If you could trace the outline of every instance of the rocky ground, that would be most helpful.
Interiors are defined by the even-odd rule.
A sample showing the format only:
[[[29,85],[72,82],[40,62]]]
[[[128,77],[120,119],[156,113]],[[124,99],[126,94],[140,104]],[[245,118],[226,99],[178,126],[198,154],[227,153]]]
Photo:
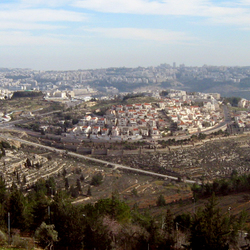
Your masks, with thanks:
[[[171,174],[177,176],[185,176],[189,179],[210,181],[217,178],[221,178],[230,177],[233,170],[237,170],[238,174],[250,173],[250,167],[249,163],[250,159],[250,149],[249,136],[247,135],[234,137],[224,138],[220,140],[205,142],[198,146],[186,148],[181,148],[164,152],[165,153],[155,152],[150,154],[134,155],[115,157],[100,156],[100,158],[129,166],[158,172],[164,174]]]

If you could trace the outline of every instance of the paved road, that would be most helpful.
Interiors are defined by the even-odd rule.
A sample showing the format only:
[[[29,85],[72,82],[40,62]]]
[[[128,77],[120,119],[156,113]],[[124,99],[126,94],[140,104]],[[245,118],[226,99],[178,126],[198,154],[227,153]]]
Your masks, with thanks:
[[[229,108],[225,105],[223,105],[224,119],[224,120],[214,127],[203,131],[200,133],[206,133],[204,134],[216,132],[217,131],[221,128],[222,128],[226,125],[231,123],[232,122],[231,119],[228,109]],[[201,132],[197,132],[193,133],[189,135],[183,136],[177,136],[172,138],[175,138],[175,140],[181,140],[190,138],[193,135],[197,135]]]
[[[205,133],[209,132],[211,133],[218,130],[220,128],[224,127],[226,125],[231,123],[232,121],[231,122],[231,117],[229,113],[228,108],[226,105],[223,105],[224,119],[223,121],[213,128],[209,129],[203,132],[207,132]]]
[[[178,178],[173,176],[165,175],[153,172],[135,168],[133,168],[119,164],[98,159],[86,156],[72,152],[67,152],[64,150],[58,149],[40,144],[28,141],[18,138],[12,137],[8,137],[4,135],[0,135],[0,138],[15,140],[21,142],[21,143],[37,147],[44,148],[44,149],[59,153],[66,154],[70,156],[79,158],[95,162],[107,165],[109,165],[115,168],[128,170],[131,171],[139,173],[167,179],[176,180],[178,180]],[[184,181],[191,184],[196,183],[198,183],[196,181],[188,180]]]

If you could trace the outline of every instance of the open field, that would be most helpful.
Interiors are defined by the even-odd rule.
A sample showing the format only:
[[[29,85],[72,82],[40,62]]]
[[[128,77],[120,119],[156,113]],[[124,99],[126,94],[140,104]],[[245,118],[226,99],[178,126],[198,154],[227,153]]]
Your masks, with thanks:
[[[29,98],[20,98],[8,100],[0,100],[0,103],[2,110],[0,111],[8,113],[14,111],[18,112],[19,111],[25,111],[25,112],[38,110],[42,108],[45,110],[56,104],[52,104],[47,102],[42,98],[44,97],[35,97],[31,98],[27,97]]]

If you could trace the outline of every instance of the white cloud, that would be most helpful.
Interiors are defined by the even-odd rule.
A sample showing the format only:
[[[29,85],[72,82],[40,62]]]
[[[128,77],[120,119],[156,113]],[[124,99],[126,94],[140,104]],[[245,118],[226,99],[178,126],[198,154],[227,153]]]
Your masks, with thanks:
[[[186,16],[203,17],[214,23],[231,24],[242,26],[249,26],[248,22],[250,14],[250,9],[246,7],[250,4],[250,0],[243,0],[240,2],[214,2],[207,0],[164,0],[160,1],[156,0],[151,1],[149,0],[82,0],[76,0],[74,4],[75,6],[100,12],[115,13],[145,14],[152,15],[165,15]]]
[[[244,29],[246,29],[250,28],[250,14],[241,14],[243,15],[235,16],[217,16],[210,19],[211,22],[215,24],[222,24],[233,25],[240,26]]]
[[[202,16],[209,17],[218,14],[227,15],[240,14],[246,11],[246,8],[243,7],[243,1],[246,5],[250,5],[250,0],[243,0],[237,3],[233,2],[225,2],[216,4],[208,0],[161,0],[163,1],[155,0],[152,1],[148,0],[88,0],[75,0],[76,1],[72,4],[80,8],[84,8],[89,9],[100,12],[119,13],[149,14],[156,15],[181,15]]]
[[[39,5],[56,7],[54,6],[61,6],[69,4],[73,2],[73,0],[21,0],[21,4],[25,4],[27,7],[27,5],[30,6],[37,6]]]
[[[200,15],[200,11],[203,11],[207,4],[207,0],[165,0],[161,1],[137,0],[125,0],[127,1],[121,0],[75,0],[77,1],[73,4],[78,7],[89,9],[101,12],[120,13],[146,14],[165,15]]]
[[[250,4],[250,0],[242,0],[239,2],[242,6],[243,5],[249,6]]]
[[[2,31],[0,33],[0,46],[31,46],[36,45],[34,46],[53,45],[57,45],[55,46],[67,44],[67,43],[63,40],[53,36],[52,35],[36,36],[33,35],[28,32],[12,31],[14,32]]]
[[[219,7],[211,6],[211,7],[207,9],[208,19],[212,24],[223,24],[235,26],[238,26],[245,29],[250,27],[250,9],[248,8],[234,7],[236,8],[223,7]]]
[[[65,26],[53,25],[47,24],[33,23],[25,22],[21,22],[15,21],[17,22],[5,21],[1,21],[0,24],[0,30],[50,30],[63,29],[67,27]]]
[[[180,32],[168,31],[161,29],[149,29],[127,28],[94,28],[92,29],[84,29],[85,31],[94,33],[99,34],[102,36],[110,38],[126,39],[135,40],[144,40],[161,42],[168,43],[177,43],[190,42],[194,40],[196,38],[187,36],[184,32]]]
[[[149,15],[166,15],[183,16],[202,17],[212,23],[235,25],[241,26],[241,28],[245,28],[249,27],[250,8],[248,8],[250,4],[250,0],[241,0],[234,2],[229,1],[225,2],[218,2],[210,0],[20,0],[19,5],[15,4],[10,4],[8,9],[1,8],[5,4],[0,6],[0,20],[12,20],[36,22],[43,21],[49,22],[52,21],[80,22],[88,20],[88,15],[79,12],[60,9],[50,7],[58,7],[63,6],[67,8],[70,6],[101,12],[110,13],[123,13]]]
[[[47,8],[38,8],[24,6],[24,4],[15,4],[0,4],[0,30],[5,30],[9,29],[14,30],[53,30],[60,29],[68,27],[73,23],[80,23],[88,21],[88,15],[80,12],[73,11],[55,8],[45,7]],[[65,22],[62,24],[58,24],[58,22]],[[40,0],[35,2],[41,2]]]
[[[61,21],[78,22],[85,21],[87,20],[87,16],[81,13],[70,11],[63,10],[47,9],[21,9],[17,10],[4,10],[0,11],[0,20],[11,20],[35,22],[52,22]]]
[[[70,38],[67,34],[64,34],[63,29],[68,29],[66,28],[73,27],[71,23],[80,23],[88,21],[88,16],[83,13],[61,9],[53,8],[35,8],[25,7],[24,2],[20,4],[12,4],[4,5],[0,4],[0,46],[20,46],[59,45],[70,45],[70,46],[74,44],[74,40]],[[57,30],[56,34],[61,33],[60,36],[56,37],[50,34],[42,34],[38,32],[43,31]],[[43,1],[33,1],[37,3]],[[63,22],[62,24],[59,22]]]

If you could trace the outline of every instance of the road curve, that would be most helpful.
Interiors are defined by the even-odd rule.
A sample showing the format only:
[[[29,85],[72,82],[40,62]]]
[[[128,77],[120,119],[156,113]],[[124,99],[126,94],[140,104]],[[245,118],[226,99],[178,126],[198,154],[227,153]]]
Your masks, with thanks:
[[[140,169],[134,168],[133,168],[119,164],[98,159],[79,154],[72,152],[68,152],[64,150],[59,149],[51,147],[36,143],[28,141],[18,138],[13,137],[9,137],[2,135],[0,135],[0,138],[3,138],[7,140],[15,140],[21,142],[21,143],[37,147],[44,148],[44,149],[59,153],[65,154],[67,152],[67,155],[95,162],[107,165],[110,165],[114,167],[115,168],[127,170],[132,171],[138,173],[149,175],[157,177],[166,178],[164,179],[178,180],[178,177],[171,176],[157,173]],[[190,183],[191,184],[196,183],[200,184],[201,183],[191,180],[185,180],[186,183]]]

